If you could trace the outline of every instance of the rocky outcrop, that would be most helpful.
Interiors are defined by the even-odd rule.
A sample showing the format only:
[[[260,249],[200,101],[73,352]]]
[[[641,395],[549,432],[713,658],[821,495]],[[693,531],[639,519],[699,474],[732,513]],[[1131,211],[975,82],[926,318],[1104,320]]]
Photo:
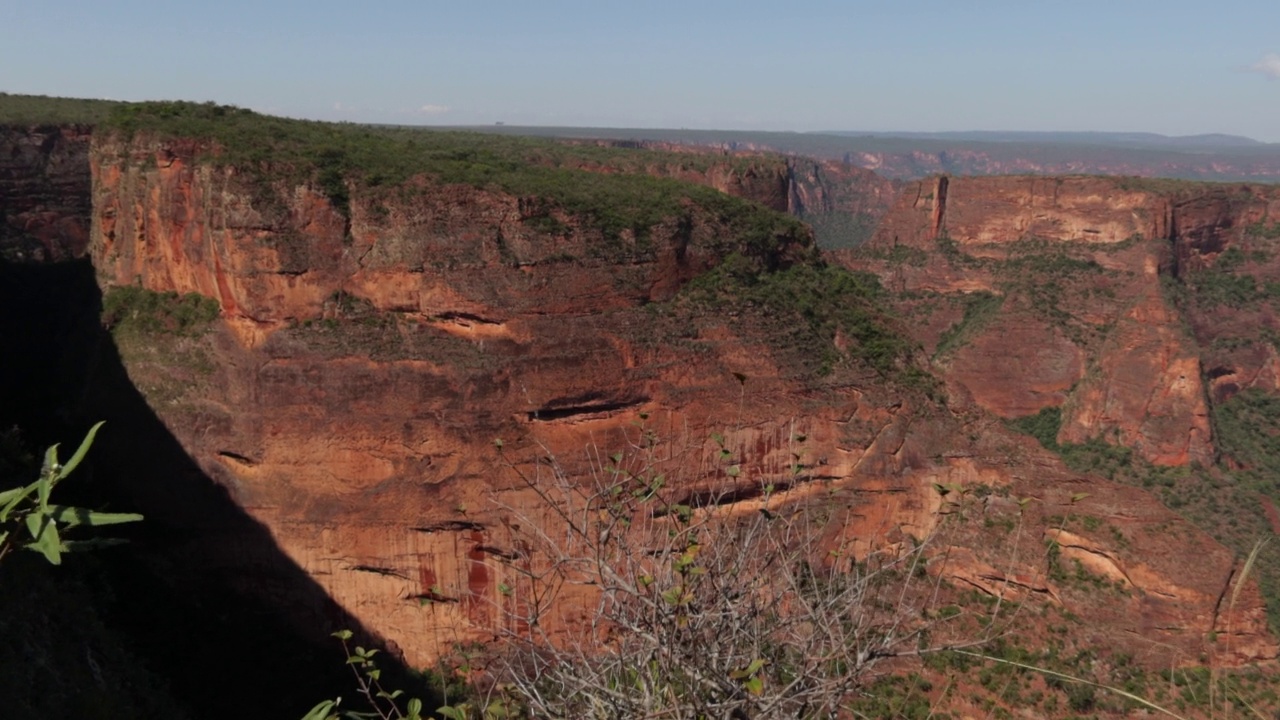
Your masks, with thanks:
[[[556,522],[522,479],[560,473],[583,483],[600,473],[599,459],[658,438],[662,449],[652,460],[674,489],[729,483],[729,495],[749,510],[764,484],[781,488],[775,501],[819,511],[829,543],[863,552],[895,532],[921,537],[953,532],[940,524],[940,484],[1065,503],[1073,482],[1093,493],[1097,484],[1071,476],[962,402],[945,411],[919,392],[852,369],[824,380],[799,374],[776,320],[748,307],[690,314],[685,305],[667,303],[686,282],[731,252],[761,252],[733,245],[736,229],[695,205],[641,234],[604,235],[582,219],[539,200],[420,178],[394,190],[352,186],[345,216],[308,185],[253,185],[240,169],[199,162],[196,145],[145,138],[126,143],[103,137],[94,149],[94,263],[104,287],[137,283],[156,291],[198,292],[219,299],[223,318],[213,332],[180,348],[161,338],[120,346],[133,379],[200,467],[273,534],[282,549],[344,607],[419,665],[454,644],[502,635],[504,591],[520,583],[518,524]],[[1196,657],[1203,637],[1215,627],[1209,600],[1231,571],[1225,550],[1187,528],[1195,553],[1223,561],[1190,575],[1185,565],[1145,559],[1154,549],[1131,521],[1184,524],[1148,496],[1135,492],[1109,504],[1078,506],[1113,517],[1132,539],[1123,566],[1148,568],[1130,605],[1106,605],[1105,616]],[[991,577],[992,569],[1053,588],[1053,597],[1076,612],[1103,612],[1102,607],[1047,577],[1040,554],[1010,549],[987,526],[966,524],[939,545],[957,550],[931,568],[944,578]],[[808,255],[808,238],[783,226],[766,263],[780,267]],[[1078,369],[1069,364],[1041,388],[1052,396]],[[1053,523],[1048,509],[1023,520],[1039,534]],[[1013,506],[995,503],[993,521],[1014,520]],[[722,446],[737,468],[731,477],[718,468]],[[1240,622],[1240,632],[1265,639],[1262,625]],[[204,358],[191,366],[147,359],[192,357]],[[1269,641],[1260,638],[1252,657],[1268,655]],[[988,591],[1001,582],[974,580]]]
[[[1243,260],[1246,246],[1257,272],[1245,281],[1254,295],[1267,283],[1270,251],[1261,249],[1257,232],[1276,213],[1277,191],[1265,186],[1202,185],[1118,178],[940,178],[909,185],[864,252],[844,256],[846,264],[875,270],[917,312],[936,304],[918,297],[918,293],[941,293],[944,304],[965,304],[967,293],[988,292],[1003,298],[997,319],[977,326],[954,314],[950,325],[918,324],[921,341],[932,347],[945,332],[962,339],[937,363],[947,376],[964,387],[985,408],[1004,417],[1026,416],[1044,407],[1062,406],[1064,415],[1059,442],[1078,443],[1100,437],[1134,449],[1147,460],[1162,465],[1211,464],[1215,457],[1202,364],[1221,367],[1210,378],[1266,377],[1267,355],[1242,353],[1233,361],[1218,361],[1213,346],[1218,328],[1268,325],[1266,303],[1235,309],[1223,317],[1220,302],[1212,319],[1201,314],[1196,281],[1232,246]]]
[[[1064,426],[1058,437],[1061,442],[1082,443],[1099,435],[1136,451],[1155,464],[1183,466],[1192,462],[1211,463],[1214,454],[1200,362],[1195,343],[1185,335],[1176,311],[1168,307],[1154,287],[1119,318],[1096,358],[1097,370],[1077,387],[1066,409]]]
[[[342,209],[311,183],[209,160],[207,144],[142,135],[94,138],[91,258],[104,290],[128,286],[216,297],[221,316],[202,333],[116,332],[123,367],[187,462],[178,478],[136,477],[152,490],[147,516],[172,527],[198,523],[204,531],[170,557],[216,558],[218,572],[238,578],[235,589],[268,604],[299,608],[300,623],[331,613],[337,622],[358,622],[389,642],[417,667],[455,645],[502,635],[507,593],[522,582],[520,528],[555,529],[556,520],[526,481],[532,477],[590,483],[613,453],[642,460],[688,498],[716,485],[745,513],[758,513],[762,488],[772,485],[777,509],[806,510],[831,546],[863,553],[884,543],[931,537],[929,572],[980,593],[1047,602],[1081,618],[1081,633],[1135,651],[1154,666],[1195,661],[1227,624],[1238,639],[1228,663],[1275,655],[1251,588],[1228,621],[1215,607],[1235,568],[1230,553],[1143,492],[1068,473],[1052,456],[1004,428],[982,406],[1013,415],[1067,399],[1102,342],[1071,324],[1040,327],[1038,295],[1009,295],[995,320],[982,323],[965,303],[939,310],[938,317],[970,318],[976,340],[939,354],[964,380],[937,394],[845,359],[824,377],[801,370],[824,346],[796,346],[801,315],[778,318],[746,301],[703,306],[678,295],[690,279],[736,252],[774,269],[812,260],[811,239],[796,225],[774,217],[769,243],[692,201],[653,226],[612,233],[548,200],[418,177],[390,188],[350,182]],[[887,227],[921,228],[915,239],[874,243],[877,252],[899,246],[932,252],[950,235],[963,249],[939,267],[894,264],[885,284],[911,293],[967,285],[1002,291],[1003,267],[985,266],[978,281],[958,277],[966,257],[1014,258],[958,238],[968,196],[954,179],[947,203],[900,209]],[[199,510],[212,495],[238,509],[338,605],[339,613],[264,570],[265,557],[239,539],[243,526]],[[1122,239],[1093,255],[1098,266],[1121,274],[1100,280],[1087,272],[1078,284],[1113,289],[1115,308],[1135,305],[1124,268],[1150,249]],[[1124,589],[1111,596],[1053,569],[1042,542],[1056,529],[1063,554]],[[989,361],[1005,353],[1028,366],[1008,391],[993,392]],[[841,206],[819,186],[788,191],[807,208]],[[114,456],[146,455],[151,444],[135,439]],[[214,490],[191,491],[196,474],[216,481]],[[824,342],[845,349],[857,340],[838,334]],[[1170,257],[1149,252],[1154,268],[1172,266]],[[1003,336],[1031,349],[1009,354]],[[1028,202],[1027,215],[1055,211]],[[583,608],[565,607],[561,623]],[[999,222],[1019,223],[1011,209]]]

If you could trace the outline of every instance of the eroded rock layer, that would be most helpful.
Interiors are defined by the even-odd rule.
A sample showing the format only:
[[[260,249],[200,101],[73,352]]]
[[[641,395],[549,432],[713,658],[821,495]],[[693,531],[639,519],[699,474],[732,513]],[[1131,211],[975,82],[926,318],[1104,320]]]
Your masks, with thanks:
[[[981,497],[959,529],[947,529],[933,571],[986,593],[1019,592],[1066,606],[1103,638],[1130,637],[1148,653],[1156,640],[1183,660],[1198,657],[1209,634],[1232,628],[1231,662],[1274,655],[1256,591],[1249,589],[1227,619],[1218,604],[1236,568],[1231,554],[1144,493],[1067,473],[1052,457],[990,419],[978,405],[1005,416],[1064,402],[1076,404],[1062,433],[1078,426],[1127,432],[1158,462],[1183,462],[1210,452],[1198,376],[1185,370],[1191,352],[1147,291],[1165,260],[1138,235],[1170,227],[1169,213],[1143,218],[1140,193],[1106,214],[1103,193],[1069,201],[1046,190],[1001,191],[980,209],[966,209],[967,185],[954,180],[944,209],[940,195],[904,200],[872,245],[887,252],[953,241],[959,255],[1004,258],[1030,228],[1050,242],[1096,229],[1098,267],[1117,267],[1108,313],[1123,307],[1134,329],[1106,338],[1032,322],[1043,300],[1004,301],[1011,316],[986,328],[1024,339],[1027,389],[992,392],[979,381],[990,362],[962,355],[971,346],[994,358],[999,342],[961,343],[951,364],[969,383],[941,404],[922,389],[856,362],[842,362],[826,377],[814,372],[817,356],[848,351],[852,341],[838,333],[816,346],[795,341],[800,314],[778,317],[757,304],[699,304],[677,295],[691,280],[735,253],[779,270],[812,258],[808,235],[781,222],[765,244],[744,244],[742,227],[696,203],[649,228],[608,235],[575,214],[533,198],[420,177],[392,189],[353,184],[345,213],[310,183],[260,182],[242,168],[200,160],[208,150],[197,143],[104,137],[95,141],[92,258],[104,288],[129,286],[217,297],[221,318],[200,337],[117,336],[131,378],[194,460],[272,533],[282,549],[348,611],[421,665],[454,644],[501,636],[503,590],[518,583],[513,517],[556,525],[521,480],[553,467],[582,484],[600,472],[600,458],[638,446],[649,432],[669,451],[657,461],[679,487],[729,483],[746,510],[764,484],[782,486],[777,502],[808,506],[825,518],[828,542],[866,549],[897,532],[924,538],[940,530],[941,485]],[[928,263],[884,272],[891,289],[999,289],[994,271],[963,276]],[[1044,537],[1117,589],[1113,600],[1085,592],[1045,566]],[[1094,361],[1172,342],[1147,371],[1083,383]],[[1175,558],[1168,529],[1177,527],[1177,550],[1206,560],[1193,568]],[[1023,549],[1005,539],[1004,523],[1018,523]],[[1144,393],[1141,414],[1125,393]],[[737,470],[726,474],[720,447]]]

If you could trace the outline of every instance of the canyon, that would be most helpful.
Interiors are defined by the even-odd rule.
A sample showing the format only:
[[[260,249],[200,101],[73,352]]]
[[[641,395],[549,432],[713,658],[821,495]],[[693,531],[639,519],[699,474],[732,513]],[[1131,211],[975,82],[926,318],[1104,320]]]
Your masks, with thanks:
[[[62,358],[7,358],[4,422],[54,430],[108,420],[96,461],[113,505],[143,512],[159,539],[140,537],[138,552],[156,587],[218,587],[308,639],[356,626],[415,668],[430,666],[457,645],[486,644],[508,632],[504,588],[521,587],[519,521],[556,532],[556,516],[522,479],[552,472],[588,485],[605,458],[656,438],[658,467],[675,493],[715,486],[754,513],[764,485],[780,487],[769,502],[820,518],[823,542],[864,555],[895,538],[937,538],[927,571],[958,589],[1037,603],[1073,619],[1072,638],[1158,669],[1207,661],[1232,667],[1276,658],[1261,582],[1240,582],[1243,556],[1147,489],[1064,463],[1062,447],[1124,448],[1154,477],[1206,483],[1220,458],[1252,462],[1219,436],[1215,412],[1278,386],[1272,283],[1280,284],[1280,190],[1264,185],[1216,185],[1121,178],[939,177],[899,184],[838,162],[589,144],[564,157],[534,147],[525,162],[531,177],[603,187],[624,205],[659,192],[674,198],[658,213],[618,223],[576,203],[570,191],[516,192],[502,182],[455,182],[427,169],[390,182],[350,172],[335,185],[299,168],[230,160],[221,141],[163,130],[22,125],[0,132],[0,256],[10,284],[6,345],[53,333],[30,347],[81,351]],[[32,298],[69,304],[63,328],[27,318]],[[1038,443],[1016,424],[1049,413],[1057,423]],[[843,238],[823,252],[799,217]],[[1078,572],[1056,573],[1045,561],[1045,540]],[[569,607],[548,622],[571,623],[582,608]]]

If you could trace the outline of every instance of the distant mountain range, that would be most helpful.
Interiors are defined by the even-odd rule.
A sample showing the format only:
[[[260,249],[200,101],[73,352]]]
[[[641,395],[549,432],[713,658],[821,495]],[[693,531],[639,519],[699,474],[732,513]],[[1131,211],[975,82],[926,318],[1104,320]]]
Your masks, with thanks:
[[[1095,132],[992,131],[928,132],[868,131],[822,131],[814,134],[848,137],[882,137],[963,142],[1001,142],[1084,145],[1102,145],[1141,148],[1161,148],[1185,150],[1265,147],[1267,143],[1243,136],[1217,133],[1176,136],[1139,132]]]
[[[1280,182],[1280,143],[1264,143],[1240,136],[1216,134],[1173,137],[1150,133],[1070,132],[955,132],[951,133],[863,132],[846,131],[809,133],[667,129],[477,126],[465,128],[481,132],[586,139],[676,143],[710,147],[731,152],[773,152],[841,161],[897,179],[914,179],[934,174],[975,175],[1028,174],[1062,175],[1081,174],[1155,177],[1215,181]]]

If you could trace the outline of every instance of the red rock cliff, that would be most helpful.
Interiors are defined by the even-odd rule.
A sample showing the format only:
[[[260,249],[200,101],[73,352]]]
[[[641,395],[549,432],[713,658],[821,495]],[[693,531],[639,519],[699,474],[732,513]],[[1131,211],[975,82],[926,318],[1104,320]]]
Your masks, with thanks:
[[[686,459],[715,456],[711,433],[723,433],[744,490],[792,476],[796,436],[804,435],[805,475],[779,501],[821,505],[831,538],[855,539],[861,549],[895,529],[926,536],[939,522],[937,484],[954,484],[1039,500],[1025,516],[1035,547],[1064,508],[1111,519],[1124,545],[1098,531],[1072,537],[1070,551],[1137,589],[1119,602],[1098,602],[1048,578],[1035,552],[1018,554],[977,525],[953,537],[936,572],[992,594],[1012,582],[1031,595],[1046,593],[1088,619],[1099,638],[1120,626],[1196,658],[1208,634],[1232,622],[1237,661],[1275,654],[1249,592],[1236,618],[1225,619],[1215,608],[1234,571],[1230,554],[1141,492],[1076,477],[957,397],[949,409],[867,372],[847,371],[827,379],[799,376],[775,322],[748,306],[694,316],[659,307],[693,277],[741,247],[724,219],[693,205],[642,234],[607,237],[582,220],[542,201],[420,178],[396,189],[352,187],[349,217],[307,185],[257,184],[241,170],[197,161],[205,148],[190,142],[97,138],[92,158],[94,213],[91,253],[102,283],[206,294],[220,301],[223,323],[204,338],[120,346],[132,378],[196,462],[271,531],[285,551],[351,613],[399,646],[415,666],[455,643],[492,638],[501,622],[502,588],[520,579],[508,562],[510,508],[538,508],[507,467],[534,472],[553,456],[571,477],[590,477],[592,459],[632,444],[640,421],[685,454],[671,458],[670,476],[690,485],[708,481],[709,464]],[[780,266],[809,254],[809,237],[784,229],[767,261]],[[1204,560],[1193,573],[1168,550],[1166,536],[1139,531],[1155,525],[1179,527],[1179,548]],[[954,281],[928,270],[887,279],[917,287]],[[911,227],[924,204],[905,200],[889,227]],[[1015,514],[1016,503],[983,502],[981,517]],[[934,236],[927,211],[920,232],[903,242],[923,243]],[[1128,227],[1118,218],[1107,239],[1122,240]],[[1160,419],[1191,411],[1172,401]],[[1029,200],[1026,217],[1043,212]]]
[[[1049,406],[1063,406],[1061,441],[1079,443],[1098,436],[1131,447],[1156,464],[1212,463],[1215,457],[1201,363],[1213,338],[1194,309],[1175,305],[1166,289],[1185,281],[1234,244],[1256,249],[1259,239],[1249,240],[1249,229],[1277,216],[1279,192],[1268,186],[1232,186],[1106,178],[938,178],[909,185],[862,254],[844,256],[851,265],[875,269],[888,284],[907,293],[941,293],[937,301],[908,300],[914,312],[930,312],[931,321],[917,326],[922,340],[933,346],[950,334],[935,362],[991,412],[1007,417],[1023,416]],[[997,295],[999,310],[966,319],[958,315],[978,291]],[[1256,378],[1265,360],[1240,358],[1240,373]],[[1188,332],[1187,319],[1202,330]]]

